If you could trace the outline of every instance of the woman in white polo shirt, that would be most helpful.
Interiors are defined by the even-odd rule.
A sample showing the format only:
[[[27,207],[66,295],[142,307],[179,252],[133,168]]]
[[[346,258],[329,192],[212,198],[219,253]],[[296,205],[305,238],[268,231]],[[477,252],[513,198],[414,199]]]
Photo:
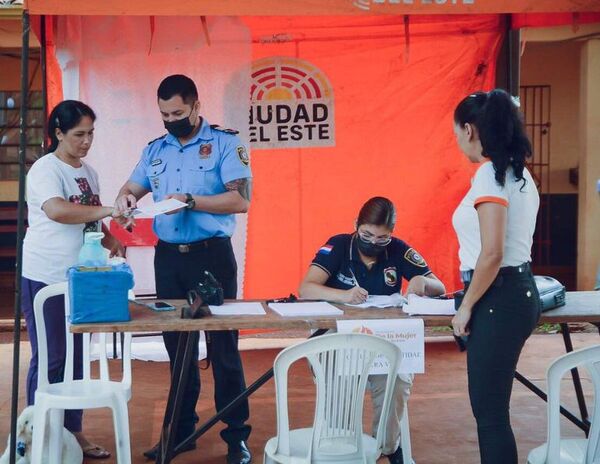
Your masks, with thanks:
[[[534,180],[525,166],[525,159],[531,156],[531,145],[525,133],[521,116],[510,96],[502,90],[494,90],[488,93],[478,92],[461,100],[454,113],[454,129],[458,145],[470,161],[479,164],[470,189],[454,213],[453,222],[459,241],[460,270],[465,287],[464,297],[452,322],[455,336],[467,336],[467,358],[470,402],[477,422],[481,464],[514,464],[518,462],[516,444],[510,423],[509,406],[514,374],[522,347],[535,327],[540,315],[539,297],[530,268],[532,239],[539,205],[539,197]]]

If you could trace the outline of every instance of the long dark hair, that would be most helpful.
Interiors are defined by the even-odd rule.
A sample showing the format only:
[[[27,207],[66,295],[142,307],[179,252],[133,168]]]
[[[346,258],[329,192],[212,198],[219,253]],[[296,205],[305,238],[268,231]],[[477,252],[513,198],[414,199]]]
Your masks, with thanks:
[[[357,221],[357,227],[364,224],[368,224],[387,227],[389,229],[393,229],[396,221],[396,216],[394,204],[389,199],[382,197],[373,197],[366,202],[362,207],[359,213]]]
[[[524,180],[523,175],[526,159],[532,156],[532,149],[531,144],[525,132],[522,115],[508,93],[500,89],[496,89],[489,92],[477,92],[466,97],[459,103],[454,112],[454,122],[462,127],[467,123],[473,125],[477,128],[482,146],[482,155],[492,161],[495,171],[495,178],[499,185],[504,186],[508,167],[512,166],[517,181]]]
[[[65,100],[58,104],[50,113],[48,124],[48,136],[51,142],[46,153],[51,153],[57,150],[59,142],[56,133],[57,127],[63,133],[77,126],[85,115],[96,121],[96,116],[93,110],[87,105],[79,101],[73,100]]]

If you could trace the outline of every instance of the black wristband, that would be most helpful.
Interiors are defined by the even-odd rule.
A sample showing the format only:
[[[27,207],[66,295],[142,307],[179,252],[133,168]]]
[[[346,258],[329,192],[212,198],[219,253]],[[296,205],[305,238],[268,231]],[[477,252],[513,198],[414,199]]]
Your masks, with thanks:
[[[186,197],[187,209],[193,209],[195,206],[195,201],[191,193],[186,193],[185,195]]]

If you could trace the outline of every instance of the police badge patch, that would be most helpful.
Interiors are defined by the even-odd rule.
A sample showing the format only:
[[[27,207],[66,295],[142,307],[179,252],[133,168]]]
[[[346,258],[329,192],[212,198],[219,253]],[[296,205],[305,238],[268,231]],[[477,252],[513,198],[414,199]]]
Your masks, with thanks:
[[[417,266],[420,267],[426,267],[427,265],[423,257],[412,248],[409,248],[406,252],[404,256],[405,259],[412,264]]]
[[[244,166],[248,166],[250,161],[249,156],[244,146],[239,146],[236,148],[238,156],[241,162]]]
[[[384,276],[385,284],[392,287],[396,286],[398,280],[397,279],[397,271],[395,266],[393,267],[389,267],[384,269],[383,274],[384,272]]]
[[[205,159],[209,158],[212,152],[212,144],[208,143],[210,144],[202,144],[200,145],[199,154],[200,159]]]

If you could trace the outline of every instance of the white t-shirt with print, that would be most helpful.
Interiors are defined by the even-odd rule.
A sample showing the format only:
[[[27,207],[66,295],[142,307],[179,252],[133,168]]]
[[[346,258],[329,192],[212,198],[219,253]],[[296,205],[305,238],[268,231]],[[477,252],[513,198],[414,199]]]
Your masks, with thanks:
[[[522,181],[516,181],[512,166],[507,169],[505,185],[501,186],[495,181],[495,170],[492,162],[488,161],[480,166],[474,176],[471,187],[454,213],[452,221],[458,237],[460,266],[460,270],[474,270],[481,248],[480,229],[476,206],[485,202],[493,202],[507,207],[507,221],[503,259],[501,266],[516,266],[531,261],[531,250],[539,205],[539,195],[534,181],[529,171],[525,168],[522,176],[526,182],[524,186]]]
[[[70,202],[88,205],[100,205],[98,175],[91,167],[82,162],[82,167],[75,168],[62,161],[53,154],[47,154],[33,164],[27,175],[26,189],[29,225],[23,243],[23,276],[31,280],[52,284],[66,280],[66,272],[69,267],[75,265],[82,245],[84,232],[99,231],[101,226],[99,221],[83,224],[62,224],[48,218],[42,207],[47,200],[58,197]]]

